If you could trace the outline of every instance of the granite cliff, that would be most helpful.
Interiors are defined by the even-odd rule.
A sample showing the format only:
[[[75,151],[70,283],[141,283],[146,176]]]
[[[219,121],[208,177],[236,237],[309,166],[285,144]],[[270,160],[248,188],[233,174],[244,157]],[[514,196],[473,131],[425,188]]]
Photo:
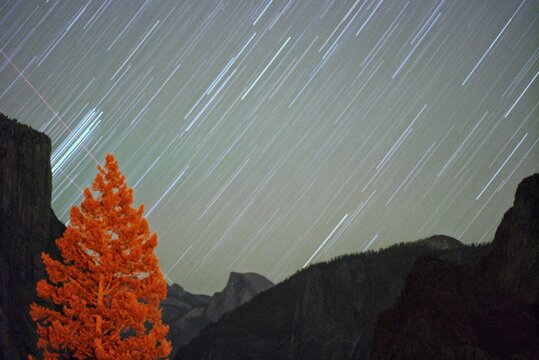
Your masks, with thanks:
[[[42,251],[56,254],[54,240],[62,234],[65,228],[56,217],[51,208],[51,173],[50,162],[51,142],[47,136],[0,114],[0,299],[0,359],[25,359],[29,351],[35,351],[37,338],[34,325],[29,316],[28,311],[30,303],[36,300],[35,283],[45,275],[40,255]]]
[[[514,206],[505,213],[493,241],[493,250],[486,262],[484,271],[494,275],[493,282],[501,288],[515,297],[529,303],[537,303],[539,299],[539,174],[535,174],[521,181],[515,195]]]

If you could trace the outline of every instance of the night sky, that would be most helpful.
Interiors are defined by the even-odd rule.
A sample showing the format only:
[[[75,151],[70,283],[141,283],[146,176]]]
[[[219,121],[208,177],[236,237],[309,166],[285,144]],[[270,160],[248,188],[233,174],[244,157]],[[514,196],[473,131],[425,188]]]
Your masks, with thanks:
[[[539,29],[539,0],[474,0],[327,0],[53,1],[4,1],[0,1],[0,111],[47,134],[52,138],[53,208],[62,221],[68,222],[70,206],[81,203],[83,188],[90,185],[107,152],[114,152],[130,185],[135,187],[135,202],[145,204],[145,213],[160,242],[157,251],[164,274],[190,291],[209,293],[222,289],[230,271],[255,271],[277,282],[310,264],[343,254],[379,248],[436,234],[452,235],[465,243],[490,241],[504,212],[510,207],[518,182],[539,169]]]

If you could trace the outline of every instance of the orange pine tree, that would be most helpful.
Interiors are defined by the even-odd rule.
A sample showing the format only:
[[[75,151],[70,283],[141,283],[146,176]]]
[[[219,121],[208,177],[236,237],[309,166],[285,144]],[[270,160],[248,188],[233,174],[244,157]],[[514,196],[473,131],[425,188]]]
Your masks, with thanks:
[[[117,359],[163,359],[169,355],[171,348],[170,342],[165,339],[168,329],[161,321],[160,301],[166,297],[166,284],[154,252],[157,242],[156,234],[150,232],[148,222],[143,216],[143,206],[133,207],[133,190],[127,185],[114,157],[108,153],[105,168],[100,167],[92,187],[84,189],[84,199],[79,208],[75,206],[70,210],[71,221],[62,238],[55,240],[63,259],[55,260],[45,253],[41,254],[49,278],[37,282],[37,296],[47,301],[51,308],[32,303],[30,310],[31,317],[37,324],[39,338],[38,347],[43,350],[45,359],[57,359],[66,355],[79,359],[96,359],[100,360]]]

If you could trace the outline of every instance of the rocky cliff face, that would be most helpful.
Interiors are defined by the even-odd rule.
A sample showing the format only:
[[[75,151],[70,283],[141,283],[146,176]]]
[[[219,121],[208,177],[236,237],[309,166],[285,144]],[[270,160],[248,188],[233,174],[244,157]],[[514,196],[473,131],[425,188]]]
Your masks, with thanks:
[[[489,260],[487,267],[490,273],[495,274],[494,281],[505,291],[526,302],[535,303],[539,302],[539,174],[535,174],[521,181],[517,189],[513,207],[506,212],[496,233],[493,243],[493,252]]]
[[[491,245],[480,256],[448,259],[419,259],[414,265],[406,281],[405,287],[396,307],[382,314],[377,323],[372,348],[371,358],[376,360],[391,359],[443,358],[450,359],[539,359],[539,337],[537,331],[539,327],[537,292],[539,288],[538,250],[539,244],[538,230],[539,222],[539,174],[523,179],[517,190],[514,205],[504,216]]]
[[[452,360],[467,359],[487,360],[504,359],[539,359],[539,346],[536,333],[537,326],[536,311],[532,305],[522,302],[493,286],[469,266],[456,264],[445,260],[430,258],[420,258],[414,265],[407,279],[405,287],[396,307],[383,313],[377,321],[370,360],[397,359],[421,359],[436,358]]]
[[[238,273],[232,272],[224,289],[212,296],[191,294],[187,292],[180,286],[176,284],[168,287],[167,299],[162,304],[164,322],[170,326],[168,338],[172,341],[173,347],[171,358],[175,355],[179,348],[197,336],[205,326],[220,319],[226,313],[251,300],[255,295],[272,287],[273,283],[263,276],[253,273]]]
[[[34,325],[28,314],[29,304],[36,300],[35,283],[45,275],[40,256],[42,251],[55,254],[54,240],[64,232],[64,226],[58,221],[51,208],[51,174],[50,161],[51,143],[47,136],[0,114],[0,358],[11,359],[25,359],[29,350],[35,350],[37,338]]]
[[[329,359],[365,358],[371,341],[375,322],[378,314],[394,305],[404,285],[406,276],[416,259],[422,255],[433,255],[448,251],[459,252],[464,246],[455,239],[433,237],[421,242],[394,246],[378,253],[359,254],[345,256],[328,263],[320,263],[306,269],[268,290],[254,297],[252,301],[223,316],[217,323],[208,325],[199,336],[179,351],[176,359]],[[444,250],[439,250],[440,244],[445,244]]]

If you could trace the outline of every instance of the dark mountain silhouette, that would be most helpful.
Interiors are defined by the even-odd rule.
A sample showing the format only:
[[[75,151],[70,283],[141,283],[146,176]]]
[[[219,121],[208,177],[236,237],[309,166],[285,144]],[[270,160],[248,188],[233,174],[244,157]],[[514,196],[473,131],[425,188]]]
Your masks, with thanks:
[[[394,305],[404,285],[406,277],[416,259],[424,254],[462,258],[467,250],[459,241],[445,236],[434,236],[414,243],[394,245],[384,251],[342,256],[330,262],[315,264],[255,297],[249,302],[224,316],[221,320],[204,328],[199,336],[178,352],[177,359],[328,359],[364,358],[368,352],[378,314]],[[474,247],[473,251],[479,252],[484,249]]]
[[[179,351],[176,359],[367,359],[431,359],[537,359],[539,347],[537,313],[538,268],[539,178],[537,174],[521,182],[517,192],[514,207],[506,213],[491,244],[464,246],[455,239],[441,235],[410,243],[393,246],[375,253],[342,256],[330,262],[316,264],[298,273],[269,290],[254,297],[252,301],[227,314],[217,323],[208,325],[199,336]]]
[[[40,254],[44,251],[56,257],[60,256],[54,241],[63,234],[65,227],[56,217],[51,208],[51,192],[52,186],[50,161],[51,141],[47,136],[0,113],[0,359],[18,360],[26,359],[28,353],[38,353],[36,345],[37,337],[35,325],[29,315],[29,305],[37,299],[35,289],[37,281],[45,277],[45,273]],[[271,282],[263,276],[252,273],[232,273],[225,288],[212,296],[191,294],[176,284],[169,286],[167,299],[162,304],[164,322],[170,325],[169,338],[173,344],[174,351],[197,335],[206,324],[217,320],[226,312],[249,300],[256,294],[272,286]]]
[[[470,267],[435,258],[420,258],[414,265],[407,279],[405,287],[396,307],[383,313],[376,324],[370,359],[426,359],[430,358],[453,359],[539,359],[539,353],[532,349],[539,349],[537,339],[537,321],[534,306],[518,300],[499,290],[480,276]]]
[[[514,206],[505,213],[501,223],[496,232],[493,242],[493,251],[485,261],[484,269],[479,269],[487,275],[492,274],[491,280],[502,289],[519,299],[529,303],[537,303],[539,299],[539,174],[535,174],[521,181],[516,192]]]
[[[405,287],[396,307],[382,314],[376,326],[371,359],[411,359],[436,357],[446,359],[539,359],[539,322],[537,318],[539,279],[539,173],[523,180],[517,189],[514,205],[504,216],[487,254],[474,262],[469,261],[453,262],[439,259],[423,258],[417,261],[407,279]]]
[[[56,217],[51,208],[51,173],[50,162],[51,142],[47,136],[6,117],[0,113],[0,359],[26,359],[29,350],[35,351],[37,339],[35,327],[28,313],[30,303],[36,300],[35,288],[36,282],[44,276],[44,270],[40,256],[42,250],[55,255],[54,239],[62,235],[65,228]]]
[[[273,283],[261,275],[253,273],[240,273],[232,272],[225,287],[221,292],[217,292],[213,296],[192,294],[186,291],[180,286],[176,284],[169,286],[166,300],[162,302],[163,316],[163,321],[170,326],[168,338],[172,341],[173,347],[171,358],[175,355],[180,346],[187,344],[190,340],[196,337],[205,326],[220,319],[226,313],[249,301],[257,294],[272,287]]]

